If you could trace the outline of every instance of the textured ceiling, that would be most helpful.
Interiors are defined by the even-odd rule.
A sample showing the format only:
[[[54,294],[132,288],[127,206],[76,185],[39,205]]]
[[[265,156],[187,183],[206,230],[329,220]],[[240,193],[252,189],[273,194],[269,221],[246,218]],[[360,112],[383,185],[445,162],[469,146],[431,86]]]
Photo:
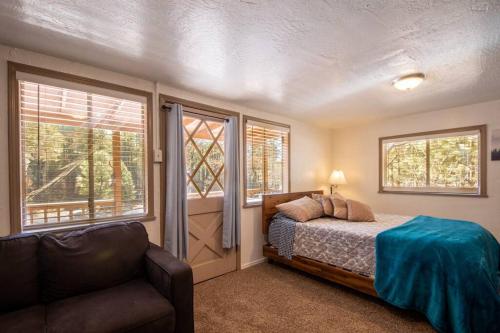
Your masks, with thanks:
[[[166,83],[175,87],[227,100],[243,106],[279,113],[331,127],[338,127],[379,118],[433,110],[500,98],[500,1],[458,0],[373,1],[265,0],[217,1],[206,0],[192,1],[113,1],[109,0],[65,1],[23,1],[1,0],[0,5],[0,42],[82,62]],[[390,84],[393,78],[420,70],[429,78],[417,89],[410,92],[396,91]]]

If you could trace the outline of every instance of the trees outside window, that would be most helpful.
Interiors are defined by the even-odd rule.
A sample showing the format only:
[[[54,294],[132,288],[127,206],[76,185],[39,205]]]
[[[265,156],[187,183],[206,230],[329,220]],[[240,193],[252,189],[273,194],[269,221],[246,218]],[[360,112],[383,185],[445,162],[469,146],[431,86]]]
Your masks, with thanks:
[[[244,117],[244,133],[245,153],[244,157],[245,173],[244,185],[245,205],[251,206],[260,204],[262,199],[263,194],[283,193],[289,191],[289,168],[290,164],[289,157],[290,127],[286,125],[248,117]]]
[[[152,97],[151,93],[57,72],[19,64],[9,63],[10,114],[9,133],[9,143],[14,147],[10,151],[11,174],[20,176],[11,183],[11,224],[13,233],[27,230],[62,227],[114,220],[140,220],[152,218],[152,156],[149,123]]]
[[[433,132],[384,138],[380,138],[381,170],[381,192],[404,192],[446,194],[481,195],[485,190],[482,180],[486,178],[485,169],[485,164],[483,147],[485,138],[485,127],[477,127]]]

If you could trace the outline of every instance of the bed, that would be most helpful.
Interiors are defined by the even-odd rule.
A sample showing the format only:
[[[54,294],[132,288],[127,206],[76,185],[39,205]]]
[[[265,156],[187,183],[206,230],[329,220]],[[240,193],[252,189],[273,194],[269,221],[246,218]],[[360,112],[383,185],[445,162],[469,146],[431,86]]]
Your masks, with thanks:
[[[278,249],[278,254],[292,260],[293,255],[304,257],[326,263],[360,275],[375,278],[375,243],[376,237],[379,233],[403,224],[415,217],[385,214],[375,214],[376,223],[372,222],[351,222],[330,217],[317,218],[306,223],[298,223],[279,214],[269,226],[268,243]],[[288,222],[292,227],[287,227]]]
[[[269,242],[263,247],[263,255],[271,260],[276,261],[303,271],[357,290],[373,296],[377,296],[374,286],[374,278],[373,273],[374,259],[364,263],[359,260],[355,263],[336,257],[330,252],[331,261],[327,259],[328,255],[324,252],[324,248],[311,246],[317,239],[330,233],[330,238],[346,234],[342,228],[335,230],[329,229],[327,223],[333,218],[322,218],[311,222],[296,225],[296,231],[301,235],[300,248],[301,255],[294,255],[290,258],[279,254],[279,249],[275,239],[268,237]],[[323,194],[322,190],[290,193],[263,195],[262,212],[262,232],[268,236],[272,220],[277,212],[276,206],[281,203],[288,202],[306,196],[311,197],[313,193],[318,194]],[[357,235],[351,232],[347,237],[362,239],[367,243],[371,242],[376,235],[377,231],[373,229],[367,234],[363,232]],[[384,224],[385,228],[403,223],[402,218]],[[361,246],[357,248],[365,253],[371,251],[366,247]],[[372,226],[380,227],[380,225],[372,224]],[[370,255],[373,259],[373,251]]]
[[[277,212],[278,204],[317,194],[323,194],[322,190],[305,192],[267,195],[263,196],[262,215],[262,232],[268,235],[268,242],[263,248],[263,253],[269,260],[278,262],[379,298],[400,308],[416,310],[426,315],[433,327],[440,332],[500,331],[500,273],[500,245],[493,235],[478,224],[467,221],[445,219],[429,216],[405,216],[381,214],[376,215],[376,222],[348,222],[332,218],[321,218],[302,223],[298,223]]]

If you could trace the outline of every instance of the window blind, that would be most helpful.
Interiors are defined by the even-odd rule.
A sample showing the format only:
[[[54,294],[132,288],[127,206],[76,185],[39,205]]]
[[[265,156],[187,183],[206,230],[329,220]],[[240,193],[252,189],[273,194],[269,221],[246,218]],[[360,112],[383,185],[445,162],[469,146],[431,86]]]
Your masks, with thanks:
[[[255,121],[248,121],[245,123],[246,163],[246,203],[249,204],[260,202],[263,194],[281,193],[288,191],[289,167],[289,128]]]
[[[408,136],[391,139],[382,139],[382,146],[383,190],[394,191],[404,191],[434,193],[479,194],[481,181],[480,169],[481,163],[480,159],[481,135],[480,129],[463,131],[437,133],[430,135]]]
[[[145,117],[146,103],[92,92],[19,79],[19,101],[21,148],[22,218],[23,226],[30,226],[80,222],[87,220],[93,221],[121,216],[143,216],[146,212],[146,169],[145,146],[146,128]]]

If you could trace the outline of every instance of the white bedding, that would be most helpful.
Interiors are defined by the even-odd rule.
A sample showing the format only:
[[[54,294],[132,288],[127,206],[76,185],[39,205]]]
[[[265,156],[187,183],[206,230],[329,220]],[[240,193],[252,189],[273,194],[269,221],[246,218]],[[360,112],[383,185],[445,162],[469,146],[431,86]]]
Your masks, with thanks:
[[[407,216],[380,214],[375,214],[376,222],[350,222],[327,217],[317,219],[304,223],[296,223],[293,250],[293,255],[298,255],[330,264],[361,274],[374,277],[375,271],[375,239],[378,233],[397,226],[409,221],[413,217]]]

